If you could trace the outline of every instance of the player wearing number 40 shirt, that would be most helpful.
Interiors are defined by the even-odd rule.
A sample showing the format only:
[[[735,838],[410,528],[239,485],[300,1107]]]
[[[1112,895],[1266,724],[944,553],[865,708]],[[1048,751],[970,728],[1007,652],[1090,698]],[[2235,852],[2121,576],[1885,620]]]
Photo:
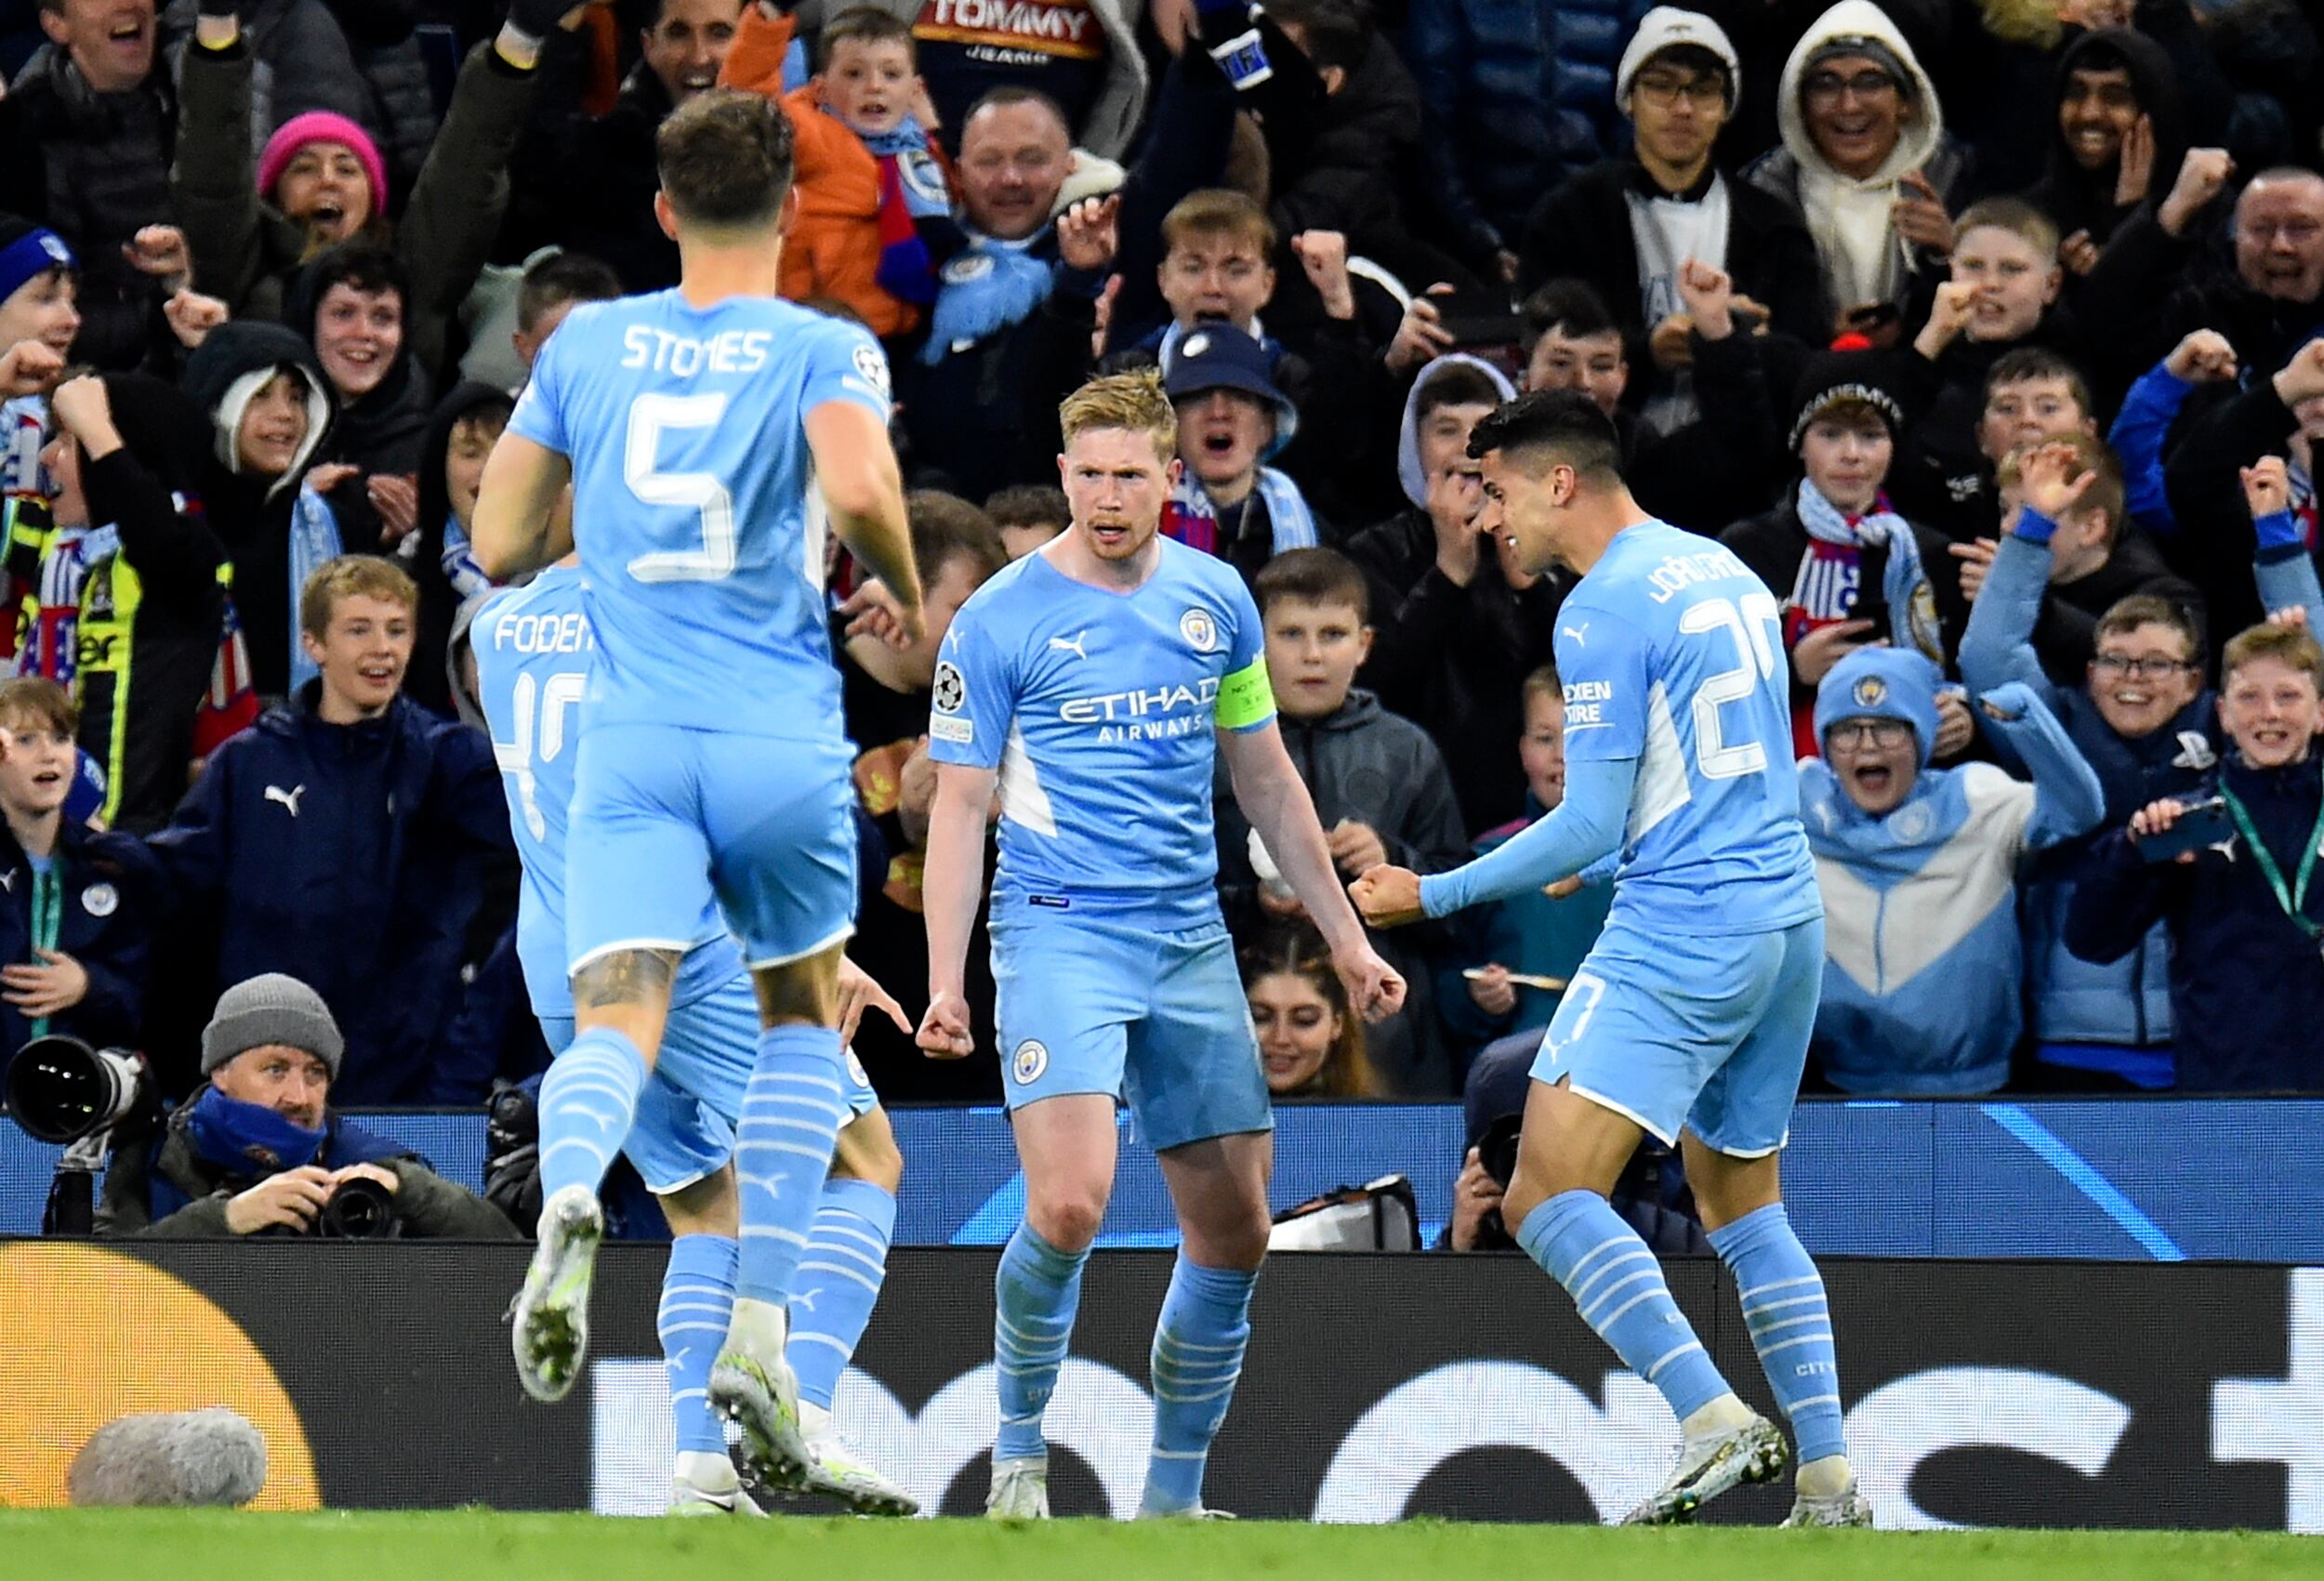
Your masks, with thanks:
[[[1238,800],[1328,941],[1353,1006],[1374,1020],[1401,1004],[1404,984],[1371,950],[1337,882],[1313,805],[1281,742],[1265,673],[1260,619],[1238,575],[1225,563],[1156,535],[1179,468],[1174,412],[1151,374],[1095,379],[1063,403],[1061,472],[1073,520],[1063,535],[988,580],[953,617],[935,679],[929,735],[938,775],[922,889],[930,939],[930,1004],[918,1042],[937,1058],[971,1053],[962,983],[968,939],[981,893],[984,831],[997,779],[1002,816],[990,925],[1005,1086],[1026,1182],[1026,1211],[996,1275],[998,1422],[987,1512],[1002,1519],[1048,1515],[1043,1412],[1070,1344],[1081,1273],[1113,1183],[1116,1101],[1124,1098],[1165,1171],[1182,1242],[1154,1342],[1155,1432],[1142,1515],[1198,1515],[1205,1458],[1241,1372],[1250,1294],[1269,1237],[1270,1102],[1216,891],[1211,774],[1222,754]]]
[[[1776,1169],[1816,1016],[1824,966],[1821,902],[1798,803],[1778,607],[1768,589],[1724,547],[1645,517],[1618,476],[1616,430],[1592,402],[1568,392],[1539,392],[1496,410],[1472,434],[1486,496],[1483,527],[1504,538],[1529,573],[1561,562],[1583,577],[1560,610],[1554,651],[1565,689],[1567,776],[1563,806],[1504,845],[1459,869],[1421,879],[1403,868],[1375,867],[1351,888],[1367,919],[1380,927],[1521,893],[1618,859],[1608,926],[1571,982],[1539,1053],[1504,1212],[1525,1250],[1573,1295],[1585,1320],[1669,1402],[1683,1434],[1676,1471],[1629,1517],[1633,1522],[1678,1522],[1737,1482],[1773,1479],[1788,1458],[1781,1432],[1737,1400],[1671,1299],[1653,1254],[1605,1201],[1644,1131],[1681,1146],[1712,1244],[1733,1270],[1763,1369],[1798,1437],[1799,1495],[1787,1525],[1869,1524],[1846,1456],[1832,1333],[1819,1274],[1787,1223]]]
[[[676,1438],[672,1513],[753,1512],[729,1461],[723,1428],[704,1388],[733,1296],[737,1244],[732,1220],[733,1141],[755,1062],[759,1019],[748,973],[714,905],[706,905],[701,929],[718,940],[687,954],[672,989],[670,1017],[624,1151],[660,1202],[674,1233],[660,1309]],[[561,1056],[575,1038],[574,1000],[568,980],[564,888],[579,705],[596,647],[583,607],[580,573],[568,559],[521,587],[500,590],[482,609],[472,627],[481,702],[491,728],[522,869],[516,942],[530,1000],[549,1049]],[[829,1423],[836,1385],[867,1323],[885,1274],[902,1164],[888,1119],[852,1054],[845,1061],[847,1113],[800,1273],[786,1353],[799,1380],[811,1456],[802,1482],[866,1513],[913,1513],[917,1503],[845,1444]],[[849,993],[904,1024],[900,1006],[852,968]]]
[[[570,481],[582,605],[596,643],[582,705],[563,881],[576,1034],[545,1079],[541,1099],[543,1212],[538,1246],[514,1312],[519,1379],[539,1399],[566,1393],[585,1355],[588,1289],[602,1220],[596,1188],[634,1122],[689,956],[733,935],[754,979],[760,1031],[736,1130],[738,1249],[731,1322],[706,1389],[712,1403],[742,1426],[745,1459],[771,1485],[796,1485],[811,1462],[786,1349],[787,1309],[844,1110],[839,968],[856,897],[852,794],[821,586],[826,520],[881,580],[862,611],[905,641],[918,633],[919,603],[889,421],[887,366],[868,334],[774,299],[792,165],[789,124],[765,98],[719,90],[690,100],[656,129],[657,218],[680,244],[682,281],[675,290],[577,308],[551,338],[486,468],[475,514],[474,556],[500,581],[560,557],[557,507]]]

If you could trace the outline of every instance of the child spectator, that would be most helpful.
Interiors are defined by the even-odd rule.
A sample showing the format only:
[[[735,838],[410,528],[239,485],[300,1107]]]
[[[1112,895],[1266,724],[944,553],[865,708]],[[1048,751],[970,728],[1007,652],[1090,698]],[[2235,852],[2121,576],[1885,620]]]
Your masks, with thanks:
[[[1570,980],[1603,927],[1613,897],[1611,886],[1594,884],[1561,900],[1538,891],[1473,908],[1460,915],[1459,938],[1439,978],[1438,997],[1446,1024],[1473,1049],[1504,1036],[1548,1026],[1563,995],[1562,990],[1512,981],[1512,974],[1560,981]],[[1529,674],[1523,684],[1524,729],[1517,749],[1528,789],[1525,815],[1479,837],[1473,848],[1478,856],[1495,849],[1562,804],[1565,774],[1563,688],[1554,666],[1545,665]]]
[[[2003,352],[1987,371],[1972,446],[1961,443],[1958,431],[1938,442],[1927,429],[1916,428],[1893,475],[1901,507],[1950,541],[1956,557],[1970,558],[1963,547],[1981,539],[1991,546],[2002,513],[1996,471],[2013,452],[2039,441],[2076,432],[2096,435],[2095,411],[2086,379],[2073,362],[2042,345],[2018,345]]]
[[[783,246],[781,292],[795,302],[826,296],[845,305],[883,340],[902,336],[917,328],[936,293],[935,257],[923,227],[943,253],[956,245],[949,174],[934,141],[933,111],[917,70],[912,24],[880,7],[854,5],[827,20],[817,42],[818,72],[808,85],[782,94],[782,67],[797,19],[746,6],[720,80],[779,99],[793,130],[797,212]]]
[[[47,439],[45,395],[61,374],[83,321],[76,305],[76,259],[58,233],[12,215],[0,215],[0,494],[10,499],[42,493],[35,458]]]
[[[1563,279],[1546,282],[1529,295],[1522,306],[1527,360],[1525,390],[1568,389],[1587,395],[1622,428],[1631,421],[1620,404],[1631,376],[1623,334],[1596,290],[1581,280]]]
[[[2178,526],[2168,497],[2165,461],[2167,441],[2187,402],[2199,388],[2233,380],[2239,371],[2233,346],[2216,331],[2202,328],[2187,334],[2170,353],[2130,386],[2106,439],[2121,462],[2125,476],[2126,509],[2132,520],[2159,540],[2174,537]]]
[[[43,530],[33,531],[34,510],[26,510],[7,547],[8,567],[24,584],[17,671],[58,681],[74,695],[86,750],[102,769],[107,789],[101,812],[108,824],[143,835],[164,823],[185,793],[191,765],[206,748],[196,737],[226,627],[227,552],[196,494],[211,449],[211,426],[191,398],[147,375],[117,374],[68,380],[51,397],[58,435],[42,455],[55,490]],[[256,718],[255,699],[244,697],[238,724]]]
[[[469,525],[486,460],[513,410],[513,398],[493,386],[471,382],[459,385],[435,408],[422,441],[418,471],[417,526],[410,564],[421,593],[414,664],[406,681],[406,695],[440,715],[454,716],[453,679],[446,662],[455,613],[466,602],[494,586],[469,556]]]
[[[410,284],[406,270],[392,252],[363,241],[329,249],[298,273],[285,322],[312,343],[316,361],[337,399],[338,416],[316,458],[334,468],[331,481],[318,485],[330,497],[347,541],[360,550],[398,545],[418,526],[417,473],[433,399],[431,382],[414,356],[407,336]]]
[[[2174,606],[2198,607],[2195,590],[2169,569],[2150,540],[2125,520],[2125,491],[2120,467],[2105,444],[2085,433],[2071,432],[2004,459],[1999,473],[2000,494],[2013,533],[2043,546],[2050,552],[2049,589],[2033,641],[2044,670],[2057,683],[2071,685],[2085,675],[2093,654],[2095,624],[2119,601],[2136,595],[2150,595]],[[2027,458],[2053,449],[2068,476],[2089,480],[2058,519],[2020,510],[2027,492],[2022,471]],[[1961,574],[1964,595],[1974,601],[1984,586],[1997,545],[1990,539],[1953,547],[1963,559]]]
[[[2239,633],[2225,648],[2218,713],[2233,745],[2212,778],[2191,795],[2155,800],[2094,848],[2074,897],[2066,929],[2068,947],[2090,961],[2113,961],[2134,951],[2158,921],[2168,923],[2172,942],[2171,973],[2179,1087],[2192,1093],[2324,1090],[2317,1031],[2324,1022],[2324,896],[2306,882],[2324,827],[2324,782],[2312,746],[2319,728],[2319,688],[2324,686],[2324,652],[2305,631],[2271,624]],[[2164,839],[2185,810],[2215,797],[2223,801],[2233,834],[2213,846],[2152,861],[2141,846]]]
[[[491,876],[511,861],[507,808],[490,742],[477,731],[435,718],[400,694],[414,641],[418,590],[396,565],[374,557],[348,556],[317,568],[302,589],[300,635],[318,673],[295,699],[217,750],[169,826],[151,842],[170,883],[182,938],[216,941],[209,994],[263,972],[284,971],[316,988],[347,1032],[347,1061],[335,1093],[349,1105],[478,1102],[493,1073],[447,1067],[437,1058],[460,997],[469,936]],[[476,929],[488,945],[498,927]]]
[[[1052,485],[1016,485],[995,492],[985,500],[984,512],[997,531],[1009,559],[1012,561],[1032,553],[1070,527],[1070,507],[1062,490]]]
[[[280,325],[241,320],[215,330],[189,361],[182,386],[210,415],[217,439],[200,490],[211,527],[224,544],[233,569],[232,598],[247,644],[251,685],[262,698],[279,699],[289,693],[293,672],[306,668],[302,650],[297,646],[297,605],[307,575],[341,551],[340,530],[329,506],[301,484],[337,415],[329,386],[307,341]]]
[[[1882,639],[1940,662],[1948,655],[1967,612],[1954,576],[1931,574],[1947,564],[1942,539],[1895,514],[1882,491],[1904,415],[1898,401],[1880,381],[1884,365],[1873,353],[1845,350],[1812,360],[1800,383],[1789,441],[1803,471],[1790,499],[1764,515],[1731,526],[1721,538],[1775,592],[1782,605],[1784,639],[1791,655],[1796,744],[1801,757],[1814,757],[1821,741],[1811,721],[1817,688],[1837,660],[1865,642]]]
[[[77,713],[64,689],[45,679],[19,678],[0,683],[0,816],[7,832],[0,843],[0,1049],[11,1055],[30,1038],[56,1033],[99,1046],[139,1046],[158,871],[141,841],[127,834],[97,832],[62,813],[73,782]]]
[[[1949,279],[1938,285],[1912,348],[1919,355],[1900,359],[1901,396],[1917,415],[1902,469],[1911,494],[1934,495],[1934,479],[1957,479],[1977,472],[1980,434],[1992,389],[1992,372],[2003,358],[2034,346],[2067,344],[2076,333],[2072,315],[2057,306],[2065,273],[2056,261],[2057,231],[2037,208],[2017,199],[1988,199],[1973,205],[1959,217]],[[1990,535],[1988,520],[1969,520],[1955,513],[1971,536]]]
[[[1368,1059],[1363,1020],[1348,1011],[1345,992],[1320,935],[1306,922],[1274,922],[1239,954],[1247,1001],[1270,1093],[1276,1101],[1314,1099],[1344,1100],[1381,1098],[1382,1088]]]
[[[2036,650],[2036,627],[2049,603],[2051,523],[2073,514],[2082,494],[2100,485],[2072,443],[2061,440],[2025,455],[2020,483],[2026,501],[2015,530],[1999,547],[1960,650],[1962,676],[1980,693],[2014,680],[2036,690],[2098,776],[2106,799],[2106,826],[2118,826],[2154,797],[2192,787],[2216,762],[2214,699],[2202,688],[2202,638],[2190,604],[2135,595],[2109,607],[2093,626],[2093,654],[2078,686],[2051,680]],[[2172,1084],[2172,1021],[2165,969],[2171,943],[2159,924],[2137,947],[2106,966],[2082,960],[2064,944],[2067,916],[2090,841],[2071,841],[2038,858],[2026,877],[2028,993],[2034,1022],[2036,1077],[2046,1086],[2085,1088],[2120,1085],[2151,1091]],[[2007,766],[2018,766],[2006,742],[1996,742],[1997,757]]]
[[[615,299],[623,294],[622,282],[607,263],[587,255],[562,250],[527,268],[519,285],[512,342],[528,377],[539,351],[574,306],[582,302]]]
[[[1264,348],[1248,335],[1224,323],[1202,326],[1181,341],[1163,385],[1178,414],[1182,474],[1162,516],[1162,534],[1234,563],[1249,580],[1276,554],[1321,544],[1325,536],[1299,487],[1288,476],[1263,464],[1289,442],[1298,430],[1299,411],[1271,380]]]
[[[1410,507],[1356,536],[1346,551],[1369,577],[1377,636],[1362,676],[1385,706],[1427,727],[1444,758],[1460,800],[1464,830],[1485,829],[1514,816],[1523,805],[1523,781],[1505,744],[1519,729],[1521,703],[1510,680],[1548,657],[1560,589],[1545,584],[1518,592],[1506,576],[1493,542],[1476,529],[1482,490],[1476,463],[1465,449],[1474,423],[1514,394],[1498,369],[1457,352],[1428,363],[1407,399],[1398,468]]]
[[[1937,731],[1935,665],[1919,652],[1859,651],[1834,664],[1818,688],[1815,723],[1826,758],[1799,765],[1802,808],[1826,909],[1827,970],[1810,1052],[1832,1086],[1853,1093],[1960,1095],[1995,1091],[2006,1081],[2021,1027],[2022,960],[2015,878],[2021,858],[2095,827],[2105,810],[2099,781],[2031,688],[2009,682],[1979,699],[1984,718],[2034,774],[2029,785],[1986,763],[1942,771],[1929,767]]]
[[[1370,641],[1367,586],[1361,570],[1335,551],[1311,547],[1280,555],[1260,573],[1254,591],[1265,626],[1268,668],[1287,747],[1313,797],[1334,861],[1350,880],[1382,861],[1424,873],[1446,870],[1462,861],[1466,844],[1451,784],[1436,749],[1421,728],[1383,710],[1372,693],[1352,686]],[[1405,1096],[1446,1096],[1458,1089],[1433,1005],[1429,955],[1442,944],[1441,929],[1371,935],[1371,942],[1411,985],[1404,1010],[1369,1029],[1369,1054],[1387,1091]],[[1216,808],[1222,901],[1237,939],[1248,940],[1262,918],[1302,915],[1279,883],[1271,888],[1251,841],[1251,830],[1221,780]]]

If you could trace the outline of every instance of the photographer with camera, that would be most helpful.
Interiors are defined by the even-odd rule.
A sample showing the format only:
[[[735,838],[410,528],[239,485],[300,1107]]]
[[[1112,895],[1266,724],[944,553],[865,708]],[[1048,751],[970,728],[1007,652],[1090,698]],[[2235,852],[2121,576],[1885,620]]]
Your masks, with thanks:
[[[96,1224],[99,1234],[186,1237],[288,1233],[354,1239],[414,1238],[515,1239],[516,1231],[499,1210],[380,1137],[331,1113],[327,1100],[345,1050],[340,1031],[320,995],[294,978],[270,973],[237,984],[222,995],[202,1037],[203,1086],[190,1101],[168,1113],[150,1136],[124,1140],[108,1176]]]

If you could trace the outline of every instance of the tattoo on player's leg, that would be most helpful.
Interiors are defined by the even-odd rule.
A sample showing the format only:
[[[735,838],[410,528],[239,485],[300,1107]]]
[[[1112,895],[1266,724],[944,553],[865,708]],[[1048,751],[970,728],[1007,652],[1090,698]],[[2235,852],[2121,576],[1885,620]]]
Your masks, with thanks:
[[[667,996],[674,981],[677,957],[660,951],[627,950],[613,953],[586,964],[573,978],[572,987],[577,1005],[589,1009],[636,1004],[651,996]]]

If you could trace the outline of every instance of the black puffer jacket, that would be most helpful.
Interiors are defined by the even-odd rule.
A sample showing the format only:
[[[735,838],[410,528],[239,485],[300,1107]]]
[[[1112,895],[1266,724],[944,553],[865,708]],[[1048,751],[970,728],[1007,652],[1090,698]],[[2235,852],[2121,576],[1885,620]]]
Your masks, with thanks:
[[[110,370],[139,366],[167,331],[159,312],[161,295],[154,283],[127,265],[121,249],[141,227],[170,222],[173,211],[168,178],[177,137],[178,107],[165,72],[158,64],[144,85],[129,92],[95,93],[63,51],[47,46],[34,55],[0,102],[0,209],[37,219],[63,236],[79,256],[79,308],[85,320],[73,356]]]

